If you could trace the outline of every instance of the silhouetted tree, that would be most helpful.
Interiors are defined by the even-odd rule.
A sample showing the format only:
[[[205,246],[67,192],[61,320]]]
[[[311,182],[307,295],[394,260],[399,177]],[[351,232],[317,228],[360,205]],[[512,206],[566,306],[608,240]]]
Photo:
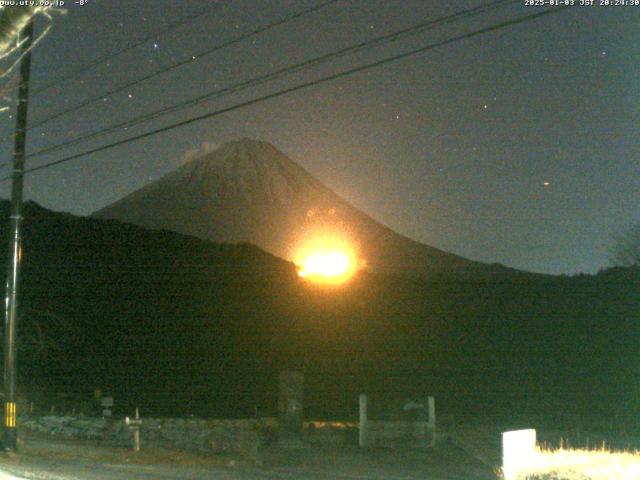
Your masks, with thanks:
[[[640,266],[640,224],[637,224],[625,233],[614,236],[614,244],[612,254],[610,258],[611,262],[614,266]]]

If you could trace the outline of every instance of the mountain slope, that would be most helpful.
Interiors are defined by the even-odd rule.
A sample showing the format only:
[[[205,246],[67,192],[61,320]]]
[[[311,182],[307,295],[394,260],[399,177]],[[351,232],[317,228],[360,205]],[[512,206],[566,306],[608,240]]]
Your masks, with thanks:
[[[503,267],[474,262],[414,241],[391,230],[352,206],[269,143],[245,139],[228,143],[200,158],[192,161],[132,194],[95,213],[94,217],[114,219],[153,229],[165,229],[217,242],[251,242],[276,255],[293,261],[300,240],[316,231],[337,233],[356,246],[359,255],[373,271],[391,273],[422,275],[470,272],[477,274],[509,270]]]

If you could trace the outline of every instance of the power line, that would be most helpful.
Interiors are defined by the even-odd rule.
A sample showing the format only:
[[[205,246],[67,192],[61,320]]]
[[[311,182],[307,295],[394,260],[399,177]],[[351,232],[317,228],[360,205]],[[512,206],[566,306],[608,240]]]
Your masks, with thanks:
[[[393,42],[408,36],[416,35],[427,29],[448,23],[452,23],[461,18],[487,12],[505,4],[514,3],[519,3],[518,0],[496,0],[492,2],[422,23],[344,48],[340,50],[311,59],[240,83],[223,89],[214,91],[160,110],[114,126],[114,130],[124,126],[130,127],[151,119],[196,105],[203,101],[232,93],[276,79],[285,75],[301,71],[337,58],[382,45],[388,42]]]
[[[28,130],[37,128],[55,119],[78,110],[84,107],[128,89],[155,77],[171,71],[183,66],[191,63],[198,59],[262,33],[306,15],[317,12],[321,9],[337,2],[339,0],[327,0],[317,5],[304,10],[287,15],[280,19],[235,38],[217,45],[213,47],[194,54],[189,58],[153,72],[128,83],[115,88],[100,95],[95,96],[67,109],[60,111],[33,124]]]
[[[370,39],[351,46],[268,73],[222,89],[215,90],[199,96],[117,124],[67,141],[32,152],[29,156],[31,158],[39,156],[124,128],[128,128],[164,115],[196,105],[206,100],[228,95],[295,72],[301,71],[343,56],[391,42],[416,34],[431,28],[490,11],[510,3],[519,3],[519,0],[495,0],[495,1],[424,22],[404,29]]]
[[[464,34],[460,35],[370,63],[319,79],[298,85],[233,105],[219,110],[195,117],[128,138],[92,149],[35,167],[26,169],[25,174],[49,168],[85,156],[99,152],[184,126],[248,106],[314,86],[341,78],[366,70],[380,66],[440,47],[514,25],[524,23],[545,16],[561,12],[574,7],[570,6],[561,6],[552,9],[506,21]],[[0,179],[2,183],[12,177],[8,176]]]
[[[45,91],[62,82],[81,75],[97,66],[134,49],[146,43],[154,38],[165,34],[208,14],[209,9],[207,9],[178,21],[171,23],[164,28],[146,35],[139,41],[114,52],[98,58],[57,79],[34,90],[33,94],[37,95]]]

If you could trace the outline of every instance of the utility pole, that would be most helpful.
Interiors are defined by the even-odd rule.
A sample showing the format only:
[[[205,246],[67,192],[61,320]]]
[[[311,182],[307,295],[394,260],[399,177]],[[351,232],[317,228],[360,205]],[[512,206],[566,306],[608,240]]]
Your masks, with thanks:
[[[21,47],[22,57],[20,67],[20,82],[19,86],[12,181],[10,228],[12,237],[9,248],[7,281],[6,286],[4,334],[4,390],[5,398],[4,421],[4,447],[15,452],[17,448],[16,405],[16,356],[17,350],[15,345],[17,328],[20,269],[22,257],[22,219],[23,181],[25,165],[25,151],[29,84],[33,30],[33,24],[31,20],[20,34],[19,42],[23,42]]]

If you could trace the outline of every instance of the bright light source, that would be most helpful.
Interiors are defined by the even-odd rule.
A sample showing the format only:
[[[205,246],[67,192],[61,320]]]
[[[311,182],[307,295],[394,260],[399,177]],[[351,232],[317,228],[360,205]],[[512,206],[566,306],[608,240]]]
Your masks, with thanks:
[[[337,251],[331,252],[321,252],[313,253],[303,261],[299,274],[302,277],[316,276],[329,278],[340,277],[348,273],[351,267],[351,263],[347,255],[343,252]]]
[[[337,236],[324,234],[311,237],[302,242],[294,256],[294,262],[299,266],[298,275],[305,279],[320,283],[333,284],[340,284],[351,278],[358,268],[358,259],[352,246],[345,240]]]

